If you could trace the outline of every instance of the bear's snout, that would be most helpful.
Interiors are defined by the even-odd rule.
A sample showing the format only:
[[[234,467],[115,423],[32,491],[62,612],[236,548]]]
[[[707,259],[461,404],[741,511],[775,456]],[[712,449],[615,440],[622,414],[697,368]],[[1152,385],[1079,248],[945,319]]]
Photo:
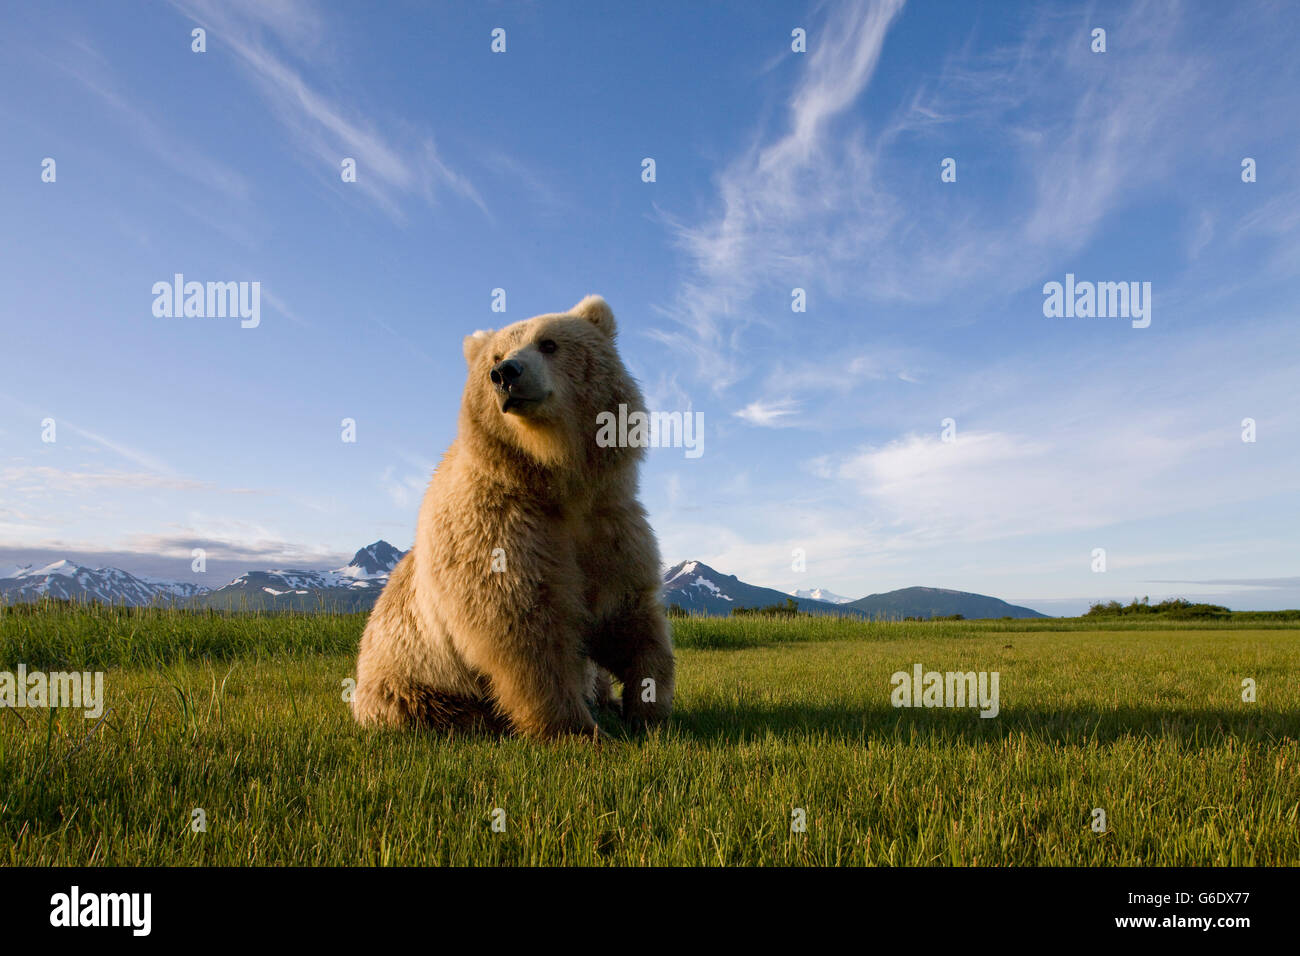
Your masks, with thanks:
[[[491,369],[490,378],[493,384],[500,390],[507,390],[513,385],[517,383],[524,371],[523,365],[515,359],[508,359],[499,363]]]
[[[529,368],[526,362],[511,358],[495,364],[490,371],[490,379],[500,400],[502,412],[531,413],[547,396],[547,391],[536,370]]]

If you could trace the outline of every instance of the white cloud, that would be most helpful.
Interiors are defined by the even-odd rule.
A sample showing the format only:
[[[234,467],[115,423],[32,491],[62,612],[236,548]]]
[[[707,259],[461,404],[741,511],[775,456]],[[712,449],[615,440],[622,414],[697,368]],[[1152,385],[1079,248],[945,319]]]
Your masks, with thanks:
[[[203,548],[211,558],[223,560],[252,560],[259,566],[290,566],[296,562],[320,563],[339,559],[340,553],[327,548],[292,541],[282,534],[255,521],[192,512],[184,523],[172,523],[167,531],[129,535],[122,550],[175,558],[188,558],[193,548]]]
[[[683,495],[698,500],[709,516],[704,526],[672,513],[656,518],[668,558],[697,558],[751,582],[784,588],[807,585],[788,570],[790,550],[803,547],[816,583],[847,595],[919,584],[1007,594],[1102,596],[1086,560],[1092,547],[1108,547],[1111,572],[1101,593],[1142,587],[1135,575],[1209,579],[1226,561],[1244,574],[1286,570],[1287,546],[1261,542],[1247,534],[1261,516],[1284,537],[1295,523],[1286,507],[1300,489],[1294,450],[1300,437],[1288,397],[1294,393],[1295,360],[1281,348],[1289,320],[1234,325],[1230,338],[1210,327],[1147,347],[1095,356],[1073,355],[1069,375],[1013,357],[947,371],[928,385],[924,411],[917,411],[912,389],[878,390],[873,431],[884,436],[868,443],[855,423],[831,428],[832,449],[790,464],[783,475],[765,469],[763,485],[740,497],[717,494],[718,484],[701,477]],[[1262,438],[1253,445],[1240,441],[1241,409],[1255,410]],[[957,418],[957,442],[941,441],[940,415]],[[801,417],[832,420],[815,407],[804,407]],[[933,426],[898,427],[921,418]]]
[[[432,470],[397,475],[395,465],[385,469],[379,480],[380,487],[397,508],[406,508],[417,504],[421,501]]]
[[[781,427],[787,423],[783,420],[797,412],[798,408],[798,403],[788,399],[773,401],[756,401],[733,413],[734,416],[760,427]]]

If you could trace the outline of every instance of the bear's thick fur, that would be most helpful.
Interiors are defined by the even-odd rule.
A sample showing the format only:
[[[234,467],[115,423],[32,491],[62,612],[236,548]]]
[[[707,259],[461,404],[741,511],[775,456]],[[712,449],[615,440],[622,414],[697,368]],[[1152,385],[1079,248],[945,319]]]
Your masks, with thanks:
[[[396,568],[370,616],[361,641],[353,713],[366,724],[422,723],[440,729],[477,727],[541,737],[598,732],[589,706],[610,701],[610,673],[623,683],[622,716],[637,725],[664,718],[672,711],[674,664],[670,633],[661,601],[658,547],[637,497],[636,470],[644,448],[599,447],[596,440],[598,412],[644,409],[643,398],[615,350],[615,319],[604,299],[590,295],[568,312],[538,316],[493,332],[476,332],[463,341],[469,372],[459,417],[458,435],[434,473],[420,510],[414,545]]]

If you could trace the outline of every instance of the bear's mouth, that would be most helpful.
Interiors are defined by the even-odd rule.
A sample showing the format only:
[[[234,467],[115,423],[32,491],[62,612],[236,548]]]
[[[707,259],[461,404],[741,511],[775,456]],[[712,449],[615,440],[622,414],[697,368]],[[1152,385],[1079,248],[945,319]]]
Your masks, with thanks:
[[[512,414],[526,415],[540,405],[549,396],[525,394],[507,391],[500,393],[501,403],[501,410],[503,414]]]

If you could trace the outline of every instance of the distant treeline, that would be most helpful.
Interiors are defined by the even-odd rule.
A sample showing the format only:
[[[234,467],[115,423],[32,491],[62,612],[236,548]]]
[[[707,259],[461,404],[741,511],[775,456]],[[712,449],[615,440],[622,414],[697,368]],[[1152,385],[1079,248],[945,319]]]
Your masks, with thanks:
[[[730,610],[730,617],[788,618],[808,618],[826,615],[817,615],[799,610],[796,600],[792,598],[786,598],[784,602],[755,608],[735,607]],[[911,616],[900,618],[904,622],[927,621],[960,621],[966,619],[960,614],[927,618]],[[683,618],[693,616],[691,612],[674,603],[665,608],[669,618]],[[1008,616],[1005,620],[1012,620]]]
[[[814,617],[810,612],[801,612],[796,601],[792,598],[787,598],[784,602],[756,608],[733,607],[730,612],[731,616],[742,617],[783,618]],[[667,616],[671,618],[684,618],[694,616],[691,612],[674,603],[666,608]]]
[[[736,607],[731,609],[731,615],[743,617],[747,616],[770,617],[813,617],[811,613],[799,611],[797,602],[792,598],[786,598],[784,602],[756,608],[750,608]]]
[[[86,611],[123,618],[142,617],[233,619],[243,618],[314,617],[345,618],[359,615],[363,618],[368,611],[345,605],[329,605],[309,610],[294,607],[268,608],[237,605],[226,608],[199,608],[164,603],[148,606],[109,604],[94,600],[60,599],[43,597],[36,601],[7,603],[0,601],[0,616],[38,617],[59,611],[71,612]],[[1049,620],[1064,624],[1070,621],[1093,622],[1121,619],[1131,623],[1142,620],[1232,622],[1239,624],[1300,622],[1300,609],[1269,611],[1233,611],[1224,606],[1173,599],[1150,605],[1149,598],[1135,599],[1126,606],[1116,601],[1093,603],[1085,614],[1078,617],[1019,619],[1009,617],[978,619],[987,622],[1016,622],[1020,629],[1032,629],[1035,620],[1045,625]],[[860,620],[849,616],[817,614],[800,611],[794,598],[787,598],[783,603],[754,608],[731,608],[731,616],[746,618],[816,618],[826,620]],[[966,619],[960,614],[946,616],[887,618],[876,618],[874,623],[960,622]],[[675,603],[665,608],[668,618],[697,618],[718,616],[686,609]]]
[[[1129,605],[1123,605],[1117,601],[1093,603],[1083,617],[1092,618],[1130,617],[1152,615],[1170,619],[1235,620],[1241,621],[1260,620],[1300,620],[1300,610],[1258,611],[1233,611],[1224,606],[1202,603],[1193,603],[1181,598],[1165,600],[1153,605],[1146,596],[1140,600],[1135,597]]]

